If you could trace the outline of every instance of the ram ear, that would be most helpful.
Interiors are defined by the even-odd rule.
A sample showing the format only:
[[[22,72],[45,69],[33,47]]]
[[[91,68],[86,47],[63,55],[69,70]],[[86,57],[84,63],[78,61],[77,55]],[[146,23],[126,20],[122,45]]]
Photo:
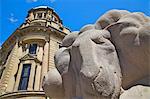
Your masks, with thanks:
[[[77,31],[73,32],[72,32],[66,36],[65,37],[62,42],[62,47],[67,47],[71,46],[76,39],[79,35],[79,32]]]
[[[106,27],[105,30],[108,30],[110,33],[111,40],[118,39],[119,39],[120,33],[122,30],[123,28],[124,30],[124,25],[121,23],[115,23],[113,24],[112,24]]]
[[[105,13],[97,20],[95,24],[95,28],[99,30],[103,29],[109,25],[117,22],[123,17],[128,14],[129,14],[131,13],[125,10],[118,10],[114,9],[112,10],[111,10]]]

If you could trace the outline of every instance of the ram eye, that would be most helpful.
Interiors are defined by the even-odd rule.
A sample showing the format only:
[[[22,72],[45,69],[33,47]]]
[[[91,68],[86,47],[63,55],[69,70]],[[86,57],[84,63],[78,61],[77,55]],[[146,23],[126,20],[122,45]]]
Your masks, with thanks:
[[[104,44],[105,42],[103,37],[98,37],[94,39],[91,40],[97,44]]]

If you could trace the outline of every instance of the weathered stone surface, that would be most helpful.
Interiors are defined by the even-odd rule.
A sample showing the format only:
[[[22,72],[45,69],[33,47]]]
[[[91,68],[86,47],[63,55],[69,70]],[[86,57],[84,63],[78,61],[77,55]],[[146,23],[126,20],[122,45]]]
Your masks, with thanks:
[[[149,99],[150,97],[150,87],[148,87],[139,85],[137,86],[131,87],[131,88],[127,90],[122,94],[121,93],[120,99]]]
[[[131,13],[127,11],[123,10],[113,10],[108,12],[98,19],[95,24],[91,25],[87,25],[82,28],[79,32],[74,32],[66,36],[62,42],[62,46],[55,55],[55,62],[56,68],[54,71],[50,70],[43,82],[43,87],[47,96],[50,96],[55,98],[74,99],[119,99],[121,92],[121,87],[128,90],[128,88],[138,84],[141,84],[150,86],[149,79],[150,63],[149,65],[150,53],[150,18],[146,16],[141,13]],[[55,90],[57,93],[52,92]]]
[[[74,97],[81,97],[84,99],[101,99],[103,96],[103,99],[111,98],[113,99],[117,98],[120,93],[121,83],[121,73],[119,63],[115,49],[113,45],[109,40],[110,36],[109,32],[105,30],[92,30],[94,29],[83,32],[79,35],[74,41],[70,40],[74,35],[73,33],[69,35],[64,39],[67,43],[69,46],[70,44],[68,43],[72,43],[72,45],[67,47],[63,47],[59,49],[55,56],[55,59],[56,67],[60,74],[59,77],[62,76],[64,89],[65,91],[65,99],[71,99]],[[45,78],[44,88],[47,94],[48,95],[52,97],[56,97],[59,92],[58,90],[56,96],[53,92],[54,86],[61,82],[61,78],[59,80],[54,77],[57,75],[53,75],[53,71],[49,71],[48,75]],[[48,91],[49,88],[52,91]]]
[[[150,76],[150,23],[150,19],[142,14],[140,13],[130,13],[121,18],[114,24],[110,25],[107,29],[110,31],[111,35],[111,40],[114,45],[116,48],[116,49],[120,63],[121,68],[123,77],[123,82],[122,84],[123,88],[127,89],[132,86],[135,85],[139,84],[148,85],[150,86],[149,79],[146,80],[146,82],[141,81],[140,83],[139,81]],[[138,80],[138,84],[137,82]]]

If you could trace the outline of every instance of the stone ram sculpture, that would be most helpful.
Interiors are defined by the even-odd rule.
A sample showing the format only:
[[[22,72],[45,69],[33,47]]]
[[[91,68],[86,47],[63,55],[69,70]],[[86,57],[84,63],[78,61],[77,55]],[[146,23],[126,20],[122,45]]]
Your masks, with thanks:
[[[133,13],[123,10],[111,10],[106,13],[97,20],[95,24],[90,24],[85,26],[78,32],[74,32],[66,36],[62,42],[62,46],[56,53],[55,58],[55,62],[56,68],[50,70],[43,80],[43,87],[46,94],[54,99],[119,99],[120,95],[123,93],[123,89],[128,89],[135,85],[143,85],[150,86],[150,25],[150,18],[142,13],[137,12]]]

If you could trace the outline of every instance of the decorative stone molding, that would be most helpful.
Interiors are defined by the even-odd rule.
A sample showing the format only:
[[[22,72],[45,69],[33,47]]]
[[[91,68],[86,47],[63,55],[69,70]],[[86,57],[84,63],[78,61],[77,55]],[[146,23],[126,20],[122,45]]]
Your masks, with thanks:
[[[42,62],[36,58],[36,56],[30,54],[26,54],[25,56],[20,59],[20,61],[33,60],[37,63],[42,64]]]

